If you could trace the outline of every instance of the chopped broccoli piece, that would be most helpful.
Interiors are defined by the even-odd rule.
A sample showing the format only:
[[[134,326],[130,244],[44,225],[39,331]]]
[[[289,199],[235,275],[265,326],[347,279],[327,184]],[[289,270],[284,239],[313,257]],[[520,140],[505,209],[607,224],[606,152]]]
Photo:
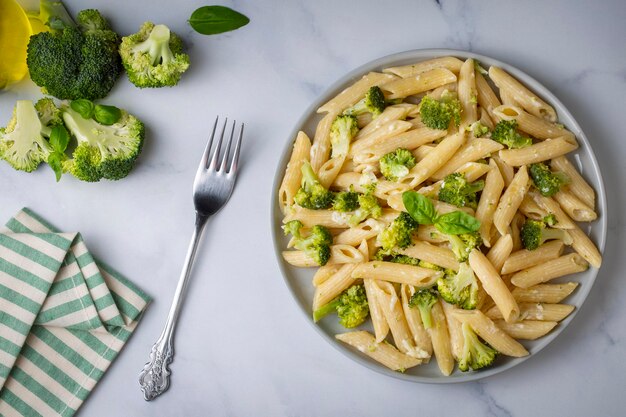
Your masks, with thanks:
[[[73,153],[72,158],[63,163],[63,169],[82,181],[96,182],[103,178],[111,180],[118,180],[127,176],[132,169],[142,149],[144,138],[144,124],[124,110],[119,121],[111,125],[104,125],[92,119],[86,119],[69,106],[64,106],[62,110],[65,124],[72,136],[76,138],[78,145]]]
[[[418,266],[421,261],[419,259],[411,257],[407,255],[393,255],[388,259],[385,261],[396,263],[408,265]]]
[[[391,181],[397,181],[407,175],[412,168],[417,164],[414,155],[408,150],[403,148],[399,148],[394,151],[386,154],[379,160],[379,163],[381,172],[385,178]]]
[[[542,163],[535,163],[530,165],[529,169],[529,173],[535,186],[543,196],[550,197],[556,194],[562,186],[570,182],[569,176],[562,172],[552,172],[546,164]]]
[[[461,262],[467,261],[470,252],[475,248],[479,248],[482,244],[482,240],[478,232],[472,232],[474,233],[469,233],[457,235],[452,235],[446,234],[442,235],[447,239],[448,239],[451,245],[451,248],[455,255],[457,259]]]
[[[442,271],[445,269],[441,267],[432,263],[422,260],[420,260],[418,264],[420,267],[434,270],[438,271]]]
[[[498,353],[497,351],[486,344],[481,342],[476,334],[468,323],[463,323],[462,326],[463,341],[464,339],[463,349],[459,363],[459,368],[463,373],[470,369],[475,370],[481,369],[492,365]]]
[[[482,137],[488,134],[489,132],[489,128],[481,123],[480,121],[477,121],[467,126],[466,129],[467,131],[472,132],[473,136],[477,138]]]
[[[484,188],[484,181],[480,180],[470,184],[462,173],[452,173],[445,177],[438,193],[439,200],[460,207],[468,207],[476,209],[478,202],[477,193]]]
[[[529,137],[525,137],[517,132],[517,122],[514,120],[509,121],[501,120],[496,125],[491,135],[491,139],[513,149],[526,147],[532,145],[532,139]]]
[[[428,329],[432,327],[432,319],[431,310],[434,304],[437,303],[438,299],[437,293],[431,288],[426,289],[421,289],[415,292],[411,297],[409,301],[409,306],[412,308],[418,308],[419,310],[422,321],[424,328]]]
[[[572,238],[566,230],[562,229],[555,229],[547,227],[544,221],[527,219],[522,226],[520,232],[520,237],[524,248],[528,250],[535,250],[547,240],[552,240],[557,239],[562,240],[565,245],[572,245]]]
[[[359,208],[350,216],[348,220],[348,224],[353,227],[357,225],[367,218],[369,217],[376,218],[380,217],[382,214],[382,209],[379,204],[378,200],[374,194],[372,188],[365,193],[358,196]]]
[[[383,251],[389,252],[395,248],[405,248],[412,244],[412,238],[413,232],[418,228],[418,224],[407,212],[401,212],[391,223],[387,228],[382,231],[378,237],[378,244],[382,247]]]
[[[371,113],[373,118],[375,118],[383,112],[386,106],[386,103],[384,95],[381,89],[376,86],[372,86],[366,93],[364,98],[343,112],[347,115],[358,116],[365,113]]]
[[[476,308],[478,301],[478,283],[473,271],[466,262],[460,264],[458,273],[447,274],[437,280],[437,289],[442,298],[447,302],[458,306],[463,309],[471,310]]]
[[[365,289],[362,284],[356,284],[346,290],[334,300],[321,307],[314,312],[314,322],[318,321],[327,315],[336,311],[339,318],[340,324],[346,328],[355,328],[364,322],[369,313],[369,308]]]
[[[443,94],[440,100],[437,100],[429,96],[425,96],[420,103],[420,114],[422,122],[429,128],[443,130],[447,130],[451,121],[454,121],[455,126],[459,127],[461,119],[461,105],[455,94],[451,93]]]
[[[175,86],[179,81],[182,74],[189,68],[189,56],[183,52],[182,40],[165,25],[155,25],[151,22],[145,22],[137,33],[122,38],[119,50],[123,65],[130,81],[136,86],[142,88],[150,87],[157,88],[168,86]]]
[[[334,158],[343,155],[347,155],[353,138],[355,137],[358,132],[357,120],[355,116],[347,115],[339,115],[333,122],[331,126],[330,135],[331,147],[332,145],[331,157]]]
[[[331,207],[333,203],[334,197],[333,193],[328,190],[322,185],[321,185],[317,176],[314,172],[309,162],[304,161],[301,168],[302,174],[302,178],[301,187],[294,197],[295,202],[302,207],[305,208],[317,210],[322,209],[327,209]]]
[[[311,230],[309,236],[302,236],[301,231],[303,224],[296,219],[285,224],[283,228],[285,235],[291,234],[294,239],[294,247],[304,252],[308,256],[312,258],[315,262],[322,266],[326,264],[330,257],[330,247],[333,241],[332,235],[326,227],[319,225],[314,226]]]
[[[554,214],[549,214],[543,218],[543,222],[547,225],[550,226],[554,226],[559,222]]]
[[[359,193],[352,191],[343,191],[335,194],[333,205],[333,210],[343,212],[349,212],[357,210],[359,207]]]
[[[5,128],[0,128],[0,157],[9,163],[14,169],[29,172],[34,171],[42,162],[46,162],[49,155],[52,149],[42,134],[44,127],[36,108],[34,104],[29,100],[18,100],[14,108],[13,114],[11,119]],[[45,107],[43,104],[39,107]]]
[[[66,17],[49,16],[49,21],[53,22],[52,27],[57,30],[50,32],[42,32],[31,36],[27,51],[27,63],[31,78],[46,93],[62,99],[95,99],[105,97],[110,91],[122,70],[121,61],[118,52],[119,36],[108,28],[108,24],[97,10],[85,10],[78,14],[79,27],[72,22],[65,22]]]
[[[42,125],[41,132],[45,137],[49,137],[52,127],[63,124],[61,115],[61,111],[55,104],[53,99],[49,98],[42,98],[35,103],[35,108],[37,112]]]

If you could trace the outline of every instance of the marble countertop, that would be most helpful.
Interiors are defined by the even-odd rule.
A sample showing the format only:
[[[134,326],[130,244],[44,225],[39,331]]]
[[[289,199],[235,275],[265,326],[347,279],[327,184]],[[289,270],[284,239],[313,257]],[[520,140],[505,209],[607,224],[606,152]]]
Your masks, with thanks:
[[[230,1],[225,3],[252,18],[249,26],[232,33],[210,37],[194,34],[185,21],[201,1],[66,1],[72,12],[93,6],[102,10],[120,33],[132,33],[145,19],[165,23],[185,39],[193,63],[179,86],[171,89],[137,90],[123,77],[105,102],[127,108],[148,124],[148,139],[136,170],[125,181],[88,184],[67,177],[57,184],[46,167],[30,175],[13,171],[7,164],[0,163],[0,216],[7,218],[26,205],[66,231],[81,230],[91,250],[147,290],[155,299],[131,341],[80,411],[81,416],[364,416],[453,415],[461,411],[465,416],[623,416],[626,403],[626,296],[623,213],[626,209],[623,113],[626,102],[626,58],[623,42],[626,37],[626,3],[620,0],[598,2],[538,1],[396,1],[385,6],[375,1]],[[436,47],[463,49],[488,55],[522,69],[552,90],[571,111],[591,141],[602,169],[608,196],[609,230],[604,263],[595,285],[577,317],[551,345],[520,366],[478,382],[441,386],[413,384],[379,375],[342,356],[306,324],[281,277],[272,249],[269,224],[270,194],[275,167],[288,134],[305,108],[325,87],[351,69],[373,59],[404,50]],[[193,227],[191,184],[212,120],[218,114],[246,122],[247,129],[239,181],[231,202],[208,226],[178,331],[172,385],[168,393],[151,404],[144,402],[136,378],[165,319]],[[40,96],[27,81],[0,95],[0,124],[5,124],[15,99]]]

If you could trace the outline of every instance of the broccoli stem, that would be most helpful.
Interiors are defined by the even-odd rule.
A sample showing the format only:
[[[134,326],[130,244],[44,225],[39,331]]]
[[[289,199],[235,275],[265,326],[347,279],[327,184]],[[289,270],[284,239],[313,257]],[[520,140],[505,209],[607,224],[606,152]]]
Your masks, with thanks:
[[[418,307],[424,328],[428,329],[432,327],[432,315],[431,313],[432,305],[428,306],[429,305],[419,305]]]
[[[337,298],[332,301],[326,304],[314,311],[313,316],[314,322],[317,322],[329,314],[333,313],[337,310],[336,309],[340,302],[339,298]]]
[[[155,25],[147,39],[133,48],[133,52],[141,52],[148,53],[151,58],[151,63],[154,67],[159,64],[167,64],[173,60],[173,55],[169,47],[170,35],[170,31],[168,27],[162,24],[160,25]]]

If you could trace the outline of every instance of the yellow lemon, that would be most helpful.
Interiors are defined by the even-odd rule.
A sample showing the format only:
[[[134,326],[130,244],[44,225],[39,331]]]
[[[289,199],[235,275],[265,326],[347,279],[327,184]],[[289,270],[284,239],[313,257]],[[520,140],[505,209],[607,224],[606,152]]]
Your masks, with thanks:
[[[33,35],[42,32],[49,32],[50,30],[51,29],[40,20],[39,16],[30,16],[29,14],[28,18],[31,26],[32,32]]]
[[[8,85],[22,79],[27,73],[26,54],[27,56],[27,47],[32,31],[30,22],[25,12],[15,0],[0,0],[0,51],[2,51],[2,59],[0,59],[0,89],[4,88]]]

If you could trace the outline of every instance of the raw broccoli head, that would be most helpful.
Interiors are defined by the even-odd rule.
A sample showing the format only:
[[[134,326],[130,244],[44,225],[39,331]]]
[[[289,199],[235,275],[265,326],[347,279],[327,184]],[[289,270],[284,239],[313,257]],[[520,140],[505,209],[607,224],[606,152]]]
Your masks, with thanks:
[[[477,280],[470,266],[466,263],[461,263],[459,269],[458,273],[448,274],[437,280],[437,289],[441,297],[447,302],[458,306],[463,309],[471,310],[476,308],[478,301],[478,285]]]
[[[330,135],[331,147],[332,145],[331,157],[337,157],[343,155],[347,155],[352,140],[358,132],[357,120],[355,116],[347,115],[339,115],[333,122],[331,126]]]
[[[149,87],[156,88],[177,85],[182,75],[189,67],[189,56],[183,52],[183,45],[181,39],[165,25],[155,25],[151,22],[145,22],[137,33],[122,38],[119,50],[123,65],[130,81],[139,88]]]
[[[546,164],[541,163],[530,164],[529,173],[535,186],[543,196],[550,197],[556,194],[562,186],[570,182],[569,176],[561,172],[552,172]]]
[[[470,184],[462,173],[452,173],[445,177],[438,194],[439,200],[460,207],[469,207],[476,209],[478,202],[477,193],[484,188],[484,181],[480,180]]]
[[[381,89],[376,86],[372,86],[366,93],[364,98],[351,107],[344,111],[344,114],[356,116],[366,113],[371,113],[374,119],[384,111],[386,104],[384,95]]]
[[[463,350],[461,356],[459,359],[459,369],[464,372],[468,371],[469,369],[476,370],[492,365],[498,353],[497,351],[486,344],[481,342],[476,334],[468,323],[463,323],[462,326],[463,341],[464,339]]]
[[[142,149],[144,137],[144,124],[123,110],[119,121],[111,125],[103,125],[92,119],[85,119],[78,113],[67,105],[63,110],[63,119],[71,135],[75,137],[78,144],[73,153],[72,158],[64,162],[64,170],[69,172],[77,178],[84,181],[95,182],[103,178],[111,180],[116,180],[126,177],[133,167]]]
[[[79,12],[77,16],[77,22],[80,27],[84,32],[89,33],[93,33],[97,31],[111,31],[111,27],[105,18],[101,15],[99,11],[94,9],[86,9]]]
[[[544,221],[528,219],[522,226],[520,232],[520,237],[524,248],[528,250],[535,250],[547,240],[560,239],[567,245],[571,245],[572,239],[568,232],[562,229],[555,229],[547,227]]]
[[[450,235],[448,234],[444,235],[449,241],[451,245],[451,248],[456,257],[459,262],[463,262],[467,261],[470,252],[475,248],[479,248],[483,243],[479,233],[474,231],[473,233],[469,233],[457,235]]]
[[[454,121],[455,126],[459,127],[461,119],[461,104],[454,94],[450,93],[443,95],[440,101],[426,95],[421,101],[420,106],[420,114],[422,122],[429,128],[443,130],[447,130],[451,121]]]
[[[517,122],[514,120],[509,121],[501,120],[496,125],[491,135],[491,139],[496,141],[510,148],[523,148],[532,145],[532,139],[529,137],[525,137],[517,132]]]
[[[335,194],[332,209],[337,211],[344,212],[349,212],[357,210],[359,207],[359,193],[352,191],[343,191]]]
[[[376,218],[380,217],[382,214],[382,209],[379,204],[378,200],[371,190],[364,194],[360,194],[358,197],[359,208],[349,217],[348,222],[349,225],[354,227],[364,220],[369,217]]]
[[[115,32],[107,29],[90,30],[88,25],[102,25],[104,20],[96,10],[88,10],[82,15],[80,27],[65,24],[62,29],[49,32],[42,32],[31,36],[27,51],[27,63],[31,78],[46,93],[62,99],[77,99],[82,98],[91,100],[105,97],[113,86],[122,69],[120,58],[117,49],[119,38]]]
[[[379,163],[381,172],[385,178],[391,181],[396,181],[406,176],[412,168],[417,164],[414,155],[408,150],[403,148],[399,148],[394,151],[386,154],[379,160]]]
[[[5,128],[0,128],[0,157],[9,163],[14,169],[29,172],[34,171],[42,162],[46,162],[51,151],[51,147],[42,135],[43,126],[36,108],[30,100],[18,100],[14,108],[13,114],[11,119]]]
[[[327,209],[331,207],[333,203],[334,197],[333,193],[328,190],[322,185],[321,185],[317,176],[314,172],[309,162],[304,161],[301,168],[302,174],[302,178],[301,187],[294,197],[295,202],[300,206],[305,208],[318,210],[321,209]]]
[[[412,244],[412,238],[413,232],[418,228],[418,224],[407,212],[401,212],[391,223],[387,228],[382,231],[378,237],[378,242],[384,251],[390,251],[397,247],[398,248],[405,248]]]
[[[301,231],[303,225],[299,220],[294,220],[286,223],[283,227],[285,235],[292,234],[294,242],[294,247],[302,251],[320,265],[325,265],[328,261],[330,257],[330,247],[333,241],[332,235],[328,229],[319,225],[315,225],[311,230],[308,236],[302,236]]]
[[[424,327],[428,329],[432,327],[432,318],[431,311],[432,307],[438,300],[437,292],[436,292],[431,288],[426,289],[421,289],[415,292],[411,297],[409,301],[409,306],[412,308],[419,308],[420,314]]]
[[[336,311],[341,325],[347,328],[355,328],[364,322],[369,313],[369,309],[365,287],[361,284],[356,284],[346,290],[334,300],[318,309],[314,313],[314,321],[316,322],[327,315]]]

